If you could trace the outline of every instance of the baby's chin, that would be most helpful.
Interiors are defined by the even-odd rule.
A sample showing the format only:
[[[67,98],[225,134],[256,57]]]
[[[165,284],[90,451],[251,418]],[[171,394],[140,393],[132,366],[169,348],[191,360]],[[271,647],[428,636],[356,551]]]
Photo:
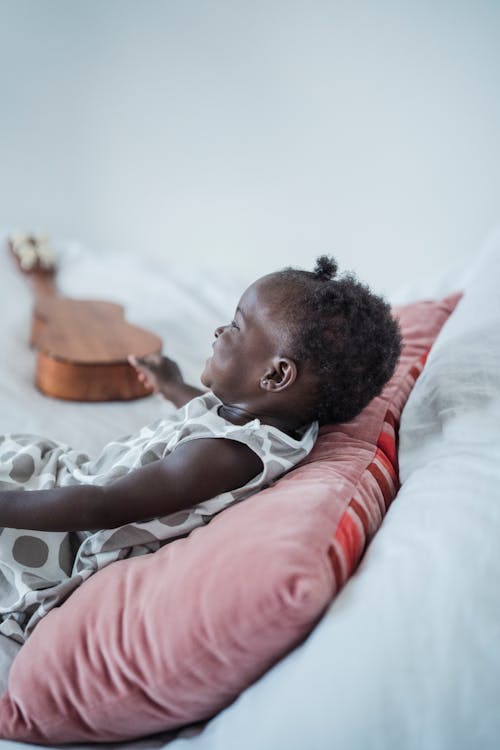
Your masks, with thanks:
[[[209,373],[209,359],[206,360],[205,366],[200,376],[200,381],[205,387],[210,388],[211,386],[211,381]]]

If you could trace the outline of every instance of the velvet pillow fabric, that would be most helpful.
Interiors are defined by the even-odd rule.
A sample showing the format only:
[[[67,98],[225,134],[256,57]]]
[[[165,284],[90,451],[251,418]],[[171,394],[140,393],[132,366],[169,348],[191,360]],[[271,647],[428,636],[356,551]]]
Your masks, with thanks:
[[[396,372],[382,393],[351,423],[322,428],[315,449],[304,462],[270,488],[221,513],[211,523],[149,555],[112,564],[86,581],[62,606],[52,611],[43,619],[13,661],[7,690],[0,699],[0,737],[42,743],[109,741],[130,739],[209,718],[234,700],[237,695],[308,634],[338,590],[350,576],[398,490],[397,434],[401,413],[431,345],[461,296],[455,295],[438,302],[423,302],[395,309],[403,331],[404,347]]]

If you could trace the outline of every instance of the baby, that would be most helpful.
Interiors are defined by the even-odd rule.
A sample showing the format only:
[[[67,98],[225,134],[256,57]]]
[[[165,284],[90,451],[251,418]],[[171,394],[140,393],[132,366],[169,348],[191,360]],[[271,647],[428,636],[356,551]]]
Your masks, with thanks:
[[[118,559],[153,552],[163,544],[208,522],[213,515],[267,486],[305,457],[313,447],[319,424],[345,422],[356,416],[381,390],[394,371],[401,348],[400,332],[387,304],[350,275],[336,279],[337,265],[332,258],[321,256],[313,273],[289,268],[260,278],[243,293],[232,322],[215,330],[212,355],[206,362],[200,380],[207,390],[202,391],[185,383],[177,365],[165,357],[140,362],[132,360],[142,381],[180,407],[172,416],[144,428],[139,434],[109,443],[96,459],[49,440],[28,435],[0,436],[0,560],[0,632],[22,642],[44,615],[94,572]]]

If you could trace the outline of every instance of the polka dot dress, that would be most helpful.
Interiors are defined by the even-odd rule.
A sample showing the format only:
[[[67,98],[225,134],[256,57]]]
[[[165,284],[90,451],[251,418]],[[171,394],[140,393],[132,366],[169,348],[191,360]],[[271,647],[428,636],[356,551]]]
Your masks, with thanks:
[[[181,444],[197,438],[227,438],[246,444],[262,459],[264,470],[244,486],[196,505],[191,509],[171,514],[155,520],[92,532],[47,532],[0,528],[0,632],[20,642],[24,641],[42,617],[53,607],[59,604],[80,584],[98,570],[117,560],[153,552],[167,542],[186,535],[196,527],[205,524],[218,512],[267,486],[306,456],[314,444],[318,427],[314,422],[296,439],[256,419],[244,425],[234,425],[219,415],[220,400],[209,392],[189,402],[170,417],[143,428],[137,436],[128,436],[108,444],[97,458],[93,459],[64,445],[36,436],[15,434],[0,436],[0,490],[24,489],[29,490],[84,484],[105,485],[135,469],[165,457]]]

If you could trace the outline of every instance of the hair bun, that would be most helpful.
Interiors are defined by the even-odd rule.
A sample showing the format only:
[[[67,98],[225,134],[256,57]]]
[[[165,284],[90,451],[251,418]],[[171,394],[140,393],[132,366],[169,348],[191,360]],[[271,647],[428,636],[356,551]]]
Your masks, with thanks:
[[[314,274],[317,279],[324,281],[332,280],[336,276],[338,268],[337,263],[333,257],[325,255],[323,255],[317,258],[314,270]]]

